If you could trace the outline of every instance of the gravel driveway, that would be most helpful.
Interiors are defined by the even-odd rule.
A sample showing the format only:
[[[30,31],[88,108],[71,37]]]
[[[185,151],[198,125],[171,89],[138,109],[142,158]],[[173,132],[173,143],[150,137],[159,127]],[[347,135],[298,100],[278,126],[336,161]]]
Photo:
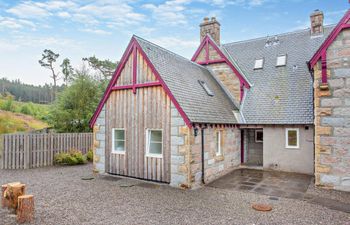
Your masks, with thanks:
[[[92,165],[69,167],[53,167],[27,170],[5,171],[0,170],[0,183],[19,181],[27,184],[27,194],[35,194],[36,213],[35,224],[55,225],[96,224],[106,225],[111,224],[350,224],[350,214],[330,209],[317,205],[298,200],[282,198],[278,200],[270,200],[269,196],[227,189],[220,189],[208,187],[193,191],[185,191],[172,188],[166,185],[151,184],[131,179],[117,179],[100,177],[92,180],[84,180],[80,178],[91,176]],[[254,211],[251,207],[252,202],[269,203],[273,205],[273,211],[265,213]],[[0,224],[15,224],[15,217],[9,214],[7,210],[0,209]]]

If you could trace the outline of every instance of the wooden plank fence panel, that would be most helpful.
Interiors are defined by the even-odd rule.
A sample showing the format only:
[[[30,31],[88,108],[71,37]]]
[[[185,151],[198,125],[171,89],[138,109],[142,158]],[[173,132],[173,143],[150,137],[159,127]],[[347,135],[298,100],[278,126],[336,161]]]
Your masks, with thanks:
[[[70,133],[48,134],[33,134],[10,134],[0,135],[0,169],[25,169],[49,166],[53,165],[54,155],[61,152],[67,152],[72,149],[81,150],[84,155],[92,148],[93,137],[93,133]]]

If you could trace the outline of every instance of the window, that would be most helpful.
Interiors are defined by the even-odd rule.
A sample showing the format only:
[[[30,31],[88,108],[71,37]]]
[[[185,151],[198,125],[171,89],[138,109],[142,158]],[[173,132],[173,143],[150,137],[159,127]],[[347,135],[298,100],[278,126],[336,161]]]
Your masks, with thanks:
[[[263,142],[263,130],[255,130],[255,142],[260,143],[258,142]]]
[[[198,81],[203,88],[209,96],[214,96],[214,93],[212,91],[204,81],[198,80],[200,81]]]
[[[287,128],[286,131],[286,148],[299,148],[299,129],[297,128]]]
[[[216,156],[221,156],[222,154],[222,131],[217,131],[216,134]]]
[[[146,133],[146,155],[152,157],[156,157],[161,158],[162,156],[162,145],[163,141],[162,136],[162,130],[153,130],[149,129]]]
[[[119,129],[115,128],[113,129],[112,130],[112,153],[116,153],[123,154],[125,153],[125,130],[123,129]]]
[[[286,64],[286,59],[287,61],[286,57],[288,56],[284,55],[280,55],[278,56],[277,57],[277,61],[276,65],[277,67],[280,66],[285,66]]]
[[[263,67],[263,65],[264,59],[257,59],[255,60],[254,69],[262,69]]]

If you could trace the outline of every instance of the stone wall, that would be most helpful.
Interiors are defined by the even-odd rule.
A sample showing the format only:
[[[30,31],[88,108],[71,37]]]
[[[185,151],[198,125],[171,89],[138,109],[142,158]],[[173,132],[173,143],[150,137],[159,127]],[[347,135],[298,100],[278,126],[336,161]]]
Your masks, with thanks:
[[[94,172],[99,173],[105,173],[105,122],[106,118],[105,117],[106,111],[104,106],[99,115],[97,119],[93,128],[93,156],[94,154],[93,166]]]
[[[171,160],[170,158],[171,166],[171,178],[170,185],[174,187],[191,188],[191,183],[189,175],[189,169],[188,171],[190,160],[190,145],[191,147],[190,138],[190,130],[185,123],[178,111],[172,103],[171,106]]]
[[[206,67],[210,68],[217,80],[219,80],[221,83],[227,90],[231,95],[232,97],[237,103],[240,102],[240,82],[239,78],[235,75],[230,67],[225,63],[218,63],[214,64],[211,64]]]
[[[324,87],[320,90],[321,78],[321,66],[319,61],[314,68],[314,74],[315,122],[315,169],[316,185],[320,185],[329,188],[350,191],[350,63],[350,29],[342,31],[330,46],[327,51],[327,63],[328,89]]]
[[[205,170],[205,183],[208,183],[220,177],[236,168],[240,165],[240,130],[236,128],[221,128],[209,127],[204,130],[204,158],[205,162],[204,166]],[[191,147],[191,154],[192,158],[191,169],[192,187],[195,188],[202,186],[202,157],[201,153],[202,149],[201,140],[201,129],[198,129],[198,135],[192,138],[194,141]],[[216,156],[216,133],[219,129],[222,131],[222,149],[223,153],[222,156]]]

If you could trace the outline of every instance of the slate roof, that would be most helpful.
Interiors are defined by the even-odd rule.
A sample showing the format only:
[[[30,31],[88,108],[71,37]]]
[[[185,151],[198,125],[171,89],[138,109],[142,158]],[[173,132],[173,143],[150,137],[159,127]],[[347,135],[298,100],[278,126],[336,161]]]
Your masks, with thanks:
[[[237,121],[232,111],[237,109],[229,98],[225,93],[223,89],[211,73],[206,68],[191,61],[139,37],[134,36],[149,59],[184,111],[192,123],[234,124],[238,122]],[[205,81],[209,87],[214,92],[214,96],[209,96],[197,80]]]
[[[247,124],[313,124],[313,82],[308,67],[307,63],[323,42],[335,26],[325,26],[323,37],[310,37],[310,29],[277,35],[279,44],[265,48],[267,37],[221,45],[236,63],[252,85],[252,87],[247,91],[241,107],[241,111]],[[282,67],[276,67],[277,56],[281,54],[287,54],[287,65]],[[263,69],[254,70],[254,65],[255,59],[260,59],[264,59]]]

